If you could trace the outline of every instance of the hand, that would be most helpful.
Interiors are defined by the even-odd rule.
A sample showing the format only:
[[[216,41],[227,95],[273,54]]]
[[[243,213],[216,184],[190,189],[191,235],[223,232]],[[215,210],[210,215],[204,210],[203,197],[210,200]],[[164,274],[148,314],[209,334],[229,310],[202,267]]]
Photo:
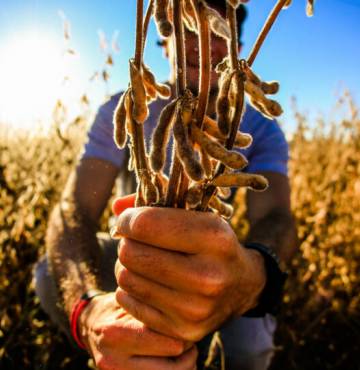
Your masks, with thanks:
[[[196,362],[197,354],[195,346],[187,345],[182,341],[159,334],[148,328],[129,314],[117,304],[114,293],[94,297],[80,316],[78,325],[81,339],[94,359],[97,367],[101,370],[133,370],[137,369],[148,370],[191,370],[196,369]]]
[[[242,248],[228,223],[215,214],[167,208],[128,208],[119,216],[113,237],[122,237],[119,246],[115,273],[119,287],[116,292],[116,298],[119,304],[140,321],[155,330],[163,334],[195,342],[220,326],[225,320],[234,315],[239,315],[256,306],[258,298],[265,284],[265,269],[263,259],[258,252]]]

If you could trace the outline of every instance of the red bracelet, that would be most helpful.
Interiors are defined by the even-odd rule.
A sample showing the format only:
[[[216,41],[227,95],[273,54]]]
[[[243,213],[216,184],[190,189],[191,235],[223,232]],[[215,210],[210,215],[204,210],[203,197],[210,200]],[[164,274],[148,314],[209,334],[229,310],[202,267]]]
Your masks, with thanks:
[[[105,294],[105,292],[97,290],[91,290],[82,295],[82,296],[79,301],[75,304],[71,312],[70,319],[70,326],[71,334],[77,345],[82,349],[86,350],[85,346],[82,342],[79,335],[78,330],[78,319],[80,315],[84,309],[89,303],[93,298],[99,295]]]

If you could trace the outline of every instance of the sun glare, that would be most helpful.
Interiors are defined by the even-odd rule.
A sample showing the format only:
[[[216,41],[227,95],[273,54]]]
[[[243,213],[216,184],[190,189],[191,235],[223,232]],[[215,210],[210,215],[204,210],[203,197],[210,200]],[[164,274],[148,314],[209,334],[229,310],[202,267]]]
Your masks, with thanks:
[[[60,96],[63,85],[63,81],[67,72],[61,42],[51,38],[44,34],[34,33],[36,34],[19,35],[11,39],[2,47],[0,47],[0,122],[10,123],[12,125],[26,127],[30,127],[37,121],[45,120],[50,116],[56,101]]]

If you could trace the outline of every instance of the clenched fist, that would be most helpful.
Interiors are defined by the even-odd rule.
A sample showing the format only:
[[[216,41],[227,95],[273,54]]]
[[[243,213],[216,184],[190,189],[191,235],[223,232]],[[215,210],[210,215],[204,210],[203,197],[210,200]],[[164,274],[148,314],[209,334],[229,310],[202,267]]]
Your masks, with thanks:
[[[256,306],[260,294],[265,284],[265,270],[263,258],[258,252],[243,248],[238,241],[236,236],[228,223],[215,214],[178,209],[153,207],[127,208],[119,217],[112,237],[121,238],[118,249],[118,259],[115,269],[116,278],[119,286],[116,292],[116,301],[129,313],[155,331],[172,337],[194,342],[198,341],[210,332],[218,328],[223,322],[231,317],[239,315]]]

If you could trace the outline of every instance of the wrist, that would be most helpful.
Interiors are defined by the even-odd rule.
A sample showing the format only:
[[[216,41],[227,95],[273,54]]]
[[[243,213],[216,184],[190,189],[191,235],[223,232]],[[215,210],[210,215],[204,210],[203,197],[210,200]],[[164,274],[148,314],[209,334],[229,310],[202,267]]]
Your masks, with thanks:
[[[72,309],[70,317],[70,326],[71,334],[78,347],[82,349],[86,349],[86,344],[87,323],[89,314],[91,311],[91,307],[97,297],[106,293],[102,291],[98,290],[90,290],[82,295],[80,299],[75,303]]]
[[[280,264],[279,259],[273,250],[267,246],[259,243],[247,243],[243,246],[248,250],[256,252],[262,256],[263,262],[263,267],[265,271],[265,284],[258,298],[258,304],[243,315],[249,317],[261,317],[269,313],[274,315],[278,313],[282,301],[284,284],[288,275],[280,269]]]
[[[261,253],[256,250],[250,249],[245,248],[245,252],[247,256],[249,261],[248,265],[250,268],[248,274],[253,277],[252,282],[252,293],[251,298],[249,301],[249,305],[248,310],[252,309],[259,305],[261,295],[266,285],[267,277],[266,268],[264,258]]]

